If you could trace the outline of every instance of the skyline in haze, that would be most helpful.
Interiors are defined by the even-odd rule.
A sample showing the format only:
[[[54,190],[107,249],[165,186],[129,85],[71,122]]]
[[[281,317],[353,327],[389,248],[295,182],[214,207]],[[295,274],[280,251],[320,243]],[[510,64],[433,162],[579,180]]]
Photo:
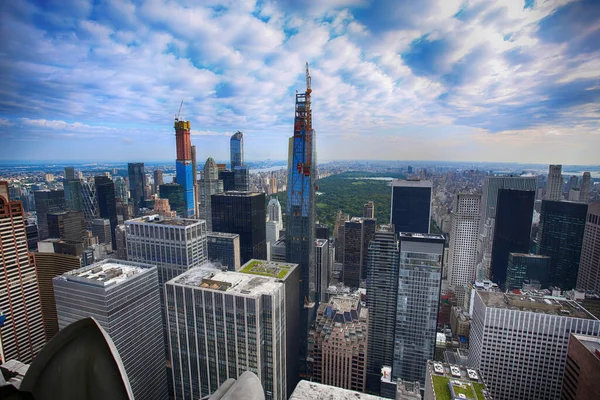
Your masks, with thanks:
[[[356,0],[300,1],[232,1],[225,5],[198,6],[193,2],[154,0],[143,3],[111,0],[95,6],[84,0],[66,1],[22,1],[0,6],[1,64],[0,132],[3,160],[164,160],[175,159],[173,119],[183,99],[182,117],[191,121],[192,143],[198,146],[198,159],[228,159],[230,135],[243,130],[247,159],[286,159],[288,139],[293,133],[294,94],[304,89],[304,61],[310,62],[313,116],[319,160],[355,159],[586,164],[597,164],[600,140],[600,3],[591,0],[546,2],[537,1],[473,1],[435,0],[393,3]]]

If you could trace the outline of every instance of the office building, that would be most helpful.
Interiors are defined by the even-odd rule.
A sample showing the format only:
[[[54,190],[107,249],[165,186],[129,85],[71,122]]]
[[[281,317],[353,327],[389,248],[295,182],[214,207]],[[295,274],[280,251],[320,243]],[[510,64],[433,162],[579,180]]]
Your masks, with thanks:
[[[36,270],[33,255],[28,251],[23,208],[21,201],[11,201],[7,182],[0,182],[0,268],[3,272],[0,276],[0,308],[6,319],[0,326],[0,360],[18,360],[24,363],[30,363],[46,342]]]
[[[34,191],[35,205],[35,209],[37,218],[38,234],[39,239],[42,240],[49,237],[47,215],[50,213],[67,211],[67,207],[63,190],[38,190]]]
[[[156,198],[158,199],[154,199],[154,205],[153,210],[162,217],[173,218],[177,216],[177,212],[171,209],[168,199]]]
[[[530,281],[534,280],[540,282],[541,288],[548,288],[548,281],[547,276],[550,266],[551,261],[550,257],[532,254],[516,253],[509,253],[507,270],[505,288],[508,290],[521,289],[525,281]]]
[[[94,183],[91,179],[91,181],[81,181],[81,189],[83,210],[85,218],[87,228],[91,229],[93,219],[99,218],[99,210],[98,206],[96,188]]]
[[[567,290],[575,288],[576,286],[587,214],[587,204],[564,201],[557,201],[543,200],[537,240],[537,253],[551,258],[547,284]]]
[[[161,329],[159,286],[156,267],[152,265],[119,260],[108,259],[67,273],[53,279],[59,329],[63,329],[74,322],[89,317],[94,317],[100,326],[108,333],[117,349],[130,382],[133,395],[140,399],[164,399],[168,398],[167,387],[167,377],[165,372],[164,347]]]
[[[92,235],[98,238],[98,244],[107,244],[112,246],[113,240],[111,230],[110,221],[107,219],[94,219],[92,226]],[[116,239],[115,242],[116,245]]]
[[[271,255],[270,253],[271,258],[270,261],[279,262],[285,262],[286,256],[286,242],[285,237],[283,237],[278,240],[270,245],[271,247]]]
[[[126,232],[125,225],[118,225],[115,231],[116,241],[117,245],[116,252],[116,258],[123,260],[127,260],[126,239]]]
[[[230,137],[230,162],[231,170],[234,170],[236,167],[244,165],[244,153],[243,136],[243,132],[238,131]]]
[[[163,178],[163,171],[159,169],[153,171],[153,181],[155,194],[158,194],[159,190],[159,186],[163,184],[164,183]]]
[[[567,198],[568,201],[572,201],[579,202],[580,200],[580,189],[578,188],[574,188],[569,190]]]
[[[427,374],[423,400],[456,399],[487,400],[491,400],[492,398],[487,389],[479,372],[475,369],[467,368],[461,365],[453,365],[429,360],[427,363]]]
[[[198,175],[197,163],[196,146],[192,145],[190,150],[191,154],[192,168],[193,190],[194,198],[194,213],[193,218],[199,218],[199,196]],[[218,172],[217,175],[218,178]]]
[[[322,224],[317,224],[316,227],[316,237],[317,239],[321,239],[330,240],[329,226]]]
[[[367,306],[370,312],[368,351],[367,364],[367,389],[369,393],[380,393],[381,368],[393,365],[398,285],[399,259],[399,250],[393,226],[389,225],[383,225],[376,232],[369,248],[369,255],[367,267]]]
[[[269,220],[278,223],[279,229],[283,229],[283,222],[281,206],[277,198],[273,198],[269,200],[268,206],[268,210]]]
[[[317,300],[322,300],[329,285],[330,273],[330,264],[328,239],[315,239],[315,259]]]
[[[530,245],[530,237],[533,214],[533,207],[535,199],[535,192],[531,191],[504,189],[498,189],[497,206],[493,238],[491,265],[491,280],[503,287],[506,280],[506,273],[509,253],[513,252],[518,253],[528,253]]]
[[[45,334],[48,342],[59,332],[54,291],[52,279],[69,271],[75,270],[81,268],[81,258],[83,251],[83,242],[78,242],[66,241],[58,239],[48,239],[39,242],[39,251],[34,253],[40,295]]]
[[[84,213],[80,211],[64,211],[60,212],[47,213],[48,233],[49,238],[58,238],[66,240],[82,242],[86,241],[87,235]]]
[[[479,236],[481,197],[479,194],[457,194],[454,205],[454,209],[451,216],[452,222],[450,237],[448,267],[448,279],[454,290],[459,305],[464,301],[464,288],[467,283],[475,280],[476,274],[477,240]]]
[[[488,218],[495,218],[497,206],[498,192],[501,189],[508,189],[526,191],[536,191],[536,178],[532,176],[514,177],[516,176],[490,176],[485,178],[484,182],[482,200],[482,213],[480,223],[482,226],[486,222]]]
[[[135,216],[139,214],[139,209],[145,207],[145,196],[144,191],[146,180],[145,174],[144,163],[128,163],[128,169],[129,187],[130,197],[132,201]]]
[[[111,243],[114,250],[116,248],[116,237],[114,233],[118,223],[115,192],[115,184],[111,179],[105,176],[96,176],[94,179],[96,188],[100,219],[107,219],[110,223],[110,230],[112,241]]]
[[[183,217],[185,213],[184,191],[182,186],[176,183],[172,183],[168,184],[164,184],[160,185],[159,190],[159,195],[161,199],[166,199],[169,201],[170,209],[176,212],[179,217]]]
[[[266,221],[266,227],[265,225],[266,233],[266,238],[267,246],[279,240],[280,234],[279,224],[277,222],[273,221]]]
[[[266,219],[265,202],[265,197],[263,193],[230,191],[224,193],[214,194],[211,201],[213,232],[235,233],[239,235],[240,241],[241,262],[245,263],[253,258],[262,259],[266,259],[266,228],[265,223]]]
[[[78,178],[73,180],[64,180],[63,185],[66,205],[69,210],[78,211],[83,211],[83,203],[82,182]]]
[[[219,170],[219,179],[223,181],[223,191],[230,191],[235,190],[235,182],[234,171],[230,170]]]
[[[364,204],[363,209],[363,218],[369,218],[374,219],[375,217],[374,201],[369,201],[368,203]]]
[[[37,226],[34,222],[30,220],[26,220],[25,223],[25,227],[27,242],[27,244],[29,251],[33,251],[37,250],[37,244],[39,239],[38,236]]]
[[[581,251],[576,287],[581,290],[590,291],[600,293],[600,203],[589,204],[587,213]]]
[[[306,371],[307,343],[307,334],[316,312],[314,301],[316,289],[315,254],[314,248],[316,213],[315,194],[317,173],[316,166],[316,138],[312,123],[311,94],[311,81],[307,63],[306,70],[306,91],[296,93],[294,125],[294,135],[288,139],[288,149],[287,201],[286,206],[286,262],[299,264],[300,270],[300,284],[299,301],[301,325],[300,330],[300,352],[302,374]]]
[[[190,121],[179,120],[177,116],[175,119],[174,126],[176,134],[176,147],[177,151],[176,168],[176,182],[181,186],[183,193],[183,213],[179,215],[182,217],[192,217],[195,211],[194,198],[194,188],[196,180],[193,174],[191,151]]]
[[[567,357],[561,392],[561,399],[570,400],[581,400],[592,399],[598,396],[600,392],[600,339],[596,336],[591,336],[571,334],[567,351]]]
[[[367,276],[368,251],[370,243],[374,236],[375,232],[377,228],[376,220],[372,218],[363,218],[363,233],[362,244],[363,248],[362,251],[361,272],[360,276],[361,280],[366,280]]]
[[[580,196],[579,201],[586,203],[586,204],[590,202],[591,176],[590,172],[584,172],[583,175],[581,182],[580,191]]]
[[[432,182],[428,181],[412,180],[392,180],[391,222],[395,227],[396,232],[429,233],[431,212]]]
[[[563,194],[563,184],[562,169],[562,165],[549,165],[549,169],[546,189],[546,193],[545,200],[559,201],[563,199],[562,192]]]
[[[204,219],[207,224],[207,230],[212,232],[211,196],[214,194],[223,192],[223,181],[219,179],[218,172],[215,161],[212,157],[208,157],[204,166],[204,172],[203,177],[198,184],[200,192],[199,199],[200,204],[199,208],[200,212],[200,219]]]
[[[478,368],[494,400],[512,399],[527,399],[534,400],[557,399],[560,393],[570,333],[583,333],[596,336],[600,335],[600,321],[573,301],[548,297],[526,296],[477,290],[474,294],[469,346],[468,366]]]
[[[218,232],[208,232],[207,237],[208,260],[213,263],[227,268],[230,271],[235,271],[239,270],[241,266],[240,245],[240,238],[238,234]]]
[[[251,260],[237,272],[225,271],[204,267],[194,268],[166,283],[166,297],[175,398],[201,398],[212,393],[228,378],[236,378],[247,370],[255,373],[261,381],[266,399],[285,399],[295,385],[297,358],[298,304],[298,269],[296,265],[256,260]]]
[[[338,210],[335,223],[334,230],[335,252],[335,262],[343,263],[344,252],[345,222],[349,220],[349,215],[344,213],[340,210]]]
[[[392,368],[392,377],[413,382],[418,381],[423,385],[425,381],[427,360],[434,359],[441,286],[442,262],[445,240],[443,235],[432,235],[413,233],[399,233],[400,254],[395,336],[394,341],[394,362]]]
[[[349,221],[345,222],[344,233],[343,277],[343,281],[346,286],[357,288],[360,286],[360,280],[362,271],[363,253],[363,235],[364,231],[362,218],[354,217]]]
[[[328,302],[323,302],[318,309],[314,327],[309,334],[309,356],[312,361],[312,376],[314,381],[320,383],[357,391],[364,392],[366,387],[366,368],[369,318],[367,308],[362,306],[359,292],[345,295],[339,295],[331,297]]]
[[[74,180],[75,178],[75,174],[74,167],[65,167],[64,170],[64,179],[69,180]]]

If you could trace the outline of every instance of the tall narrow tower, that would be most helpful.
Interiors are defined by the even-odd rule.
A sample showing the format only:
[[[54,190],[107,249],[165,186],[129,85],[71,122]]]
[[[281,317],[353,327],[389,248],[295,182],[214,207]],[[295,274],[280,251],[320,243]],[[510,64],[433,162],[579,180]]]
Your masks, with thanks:
[[[300,264],[300,301],[301,313],[300,342],[301,374],[304,369],[303,363],[307,355],[307,339],[308,329],[315,316],[316,307],[314,303],[316,276],[314,258],[315,224],[315,206],[314,202],[316,178],[315,173],[315,134],[312,128],[311,99],[311,80],[307,62],[306,67],[306,92],[296,94],[294,129],[294,134],[289,140],[288,171],[286,217],[286,262]]]
[[[190,121],[179,120],[179,114],[175,119],[174,126],[175,130],[177,155],[176,164],[176,175],[177,183],[183,187],[185,209],[183,217],[193,217],[195,212],[194,197],[194,180],[192,164],[190,128]]]

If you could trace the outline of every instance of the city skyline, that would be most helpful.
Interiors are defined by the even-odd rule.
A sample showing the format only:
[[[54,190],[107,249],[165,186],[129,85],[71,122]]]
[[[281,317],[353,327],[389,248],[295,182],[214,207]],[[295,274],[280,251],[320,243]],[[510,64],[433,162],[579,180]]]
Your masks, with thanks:
[[[432,1],[416,4],[407,2],[391,8],[383,2],[337,1],[315,3],[265,2],[194,8],[159,0],[136,6],[125,1],[93,6],[84,1],[73,4],[23,2],[6,5],[0,13],[5,38],[18,38],[1,42],[4,96],[0,104],[0,136],[6,144],[5,157],[35,160],[63,158],[65,153],[74,159],[84,159],[90,148],[107,161],[127,159],[135,148],[136,158],[156,159],[175,152],[171,122],[182,99],[182,116],[192,122],[192,142],[199,145],[198,159],[227,159],[227,139],[238,129],[245,133],[247,159],[281,158],[286,153],[292,115],[291,103],[295,89],[303,86],[303,61],[308,61],[315,81],[313,103],[321,112],[315,116],[320,159],[348,159],[368,155],[380,159],[422,159],[590,164],[596,161],[593,149],[600,146],[598,131],[598,41],[594,42],[592,25],[600,7],[591,1],[568,1],[563,5],[527,1],[510,3]]]

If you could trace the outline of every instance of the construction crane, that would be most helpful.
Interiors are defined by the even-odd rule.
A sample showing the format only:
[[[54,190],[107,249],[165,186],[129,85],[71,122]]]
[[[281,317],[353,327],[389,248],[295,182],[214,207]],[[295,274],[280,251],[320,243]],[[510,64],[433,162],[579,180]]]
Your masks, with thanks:
[[[183,100],[182,100],[180,105],[179,110],[176,116],[175,117],[175,122],[179,121],[181,111],[183,103]]]

